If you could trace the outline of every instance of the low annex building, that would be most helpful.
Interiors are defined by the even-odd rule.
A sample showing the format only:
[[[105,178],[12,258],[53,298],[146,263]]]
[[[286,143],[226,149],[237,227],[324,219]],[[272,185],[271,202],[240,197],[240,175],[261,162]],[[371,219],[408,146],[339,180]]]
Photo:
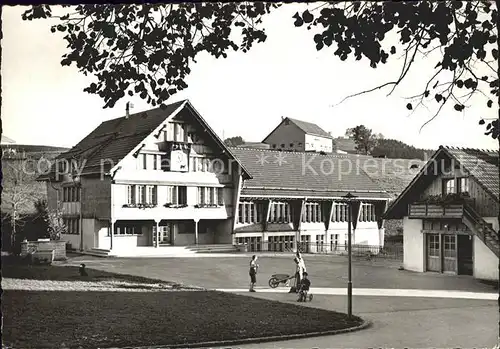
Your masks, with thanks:
[[[499,211],[498,151],[447,147],[441,146],[429,160],[414,179],[389,208],[384,216],[385,219],[403,219],[404,243],[404,269],[421,272],[432,272],[471,275],[480,279],[498,280],[499,239],[498,234],[499,224],[497,215]]]
[[[383,246],[384,236],[382,216],[389,197],[350,156],[314,153],[282,152],[268,150],[227,147],[190,103],[185,100],[167,106],[106,121],[101,124],[74,147],[61,155],[53,165],[49,173],[37,179],[47,183],[49,208],[62,211],[67,230],[63,237],[73,249],[107,251],[114,255],[135,255],[147,248],[154,249],[181,246],[249,243],[252,250],[275,250],[284,246],[295,248],[303,241],[307,247],[317,242],[320,247],[343,245],[346,239],[347,225],[347,206],[344,197],[348,192],[356,196],[353,202],[353,243],[368,245]]]

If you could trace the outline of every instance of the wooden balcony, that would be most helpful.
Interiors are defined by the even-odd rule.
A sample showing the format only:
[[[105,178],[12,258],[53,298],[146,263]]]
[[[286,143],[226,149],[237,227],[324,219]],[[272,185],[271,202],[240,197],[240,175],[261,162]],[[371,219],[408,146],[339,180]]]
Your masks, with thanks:
[[[441,218],[462,218],[464,211],[464,206],[461,204],[455,204],[443,205],[435,204],[419,203],[409,204],[408,215],[410,219],[418,219]]]

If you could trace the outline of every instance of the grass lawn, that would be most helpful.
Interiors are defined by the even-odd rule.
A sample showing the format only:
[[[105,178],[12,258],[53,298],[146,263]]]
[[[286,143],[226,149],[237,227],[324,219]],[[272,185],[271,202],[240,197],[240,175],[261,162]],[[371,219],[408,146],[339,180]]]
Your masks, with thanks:
[[[105,280],[116,280],[141,283],[159,283],[173,285],[178,283],[169,282],[132,275],[121,274],[86,268],[89,277],[81,277],[79,273],[79,267],[74,266],[46,265],[28,265],[19,263],[17,259],[10,257],[2,257],[2,277],[17,279],[43,280],[60,281],[72,281]]]
[[[15,348],[96,348],[157,345],[182,345],[193,343],[306,333],[347,328],[361,324],[362,319],[355,317],[349,320],[345,314],[239,295],[210,291],[116,292],[104,291],[39,291],[29,288],[25,290],[4,290],[2,302],[3,322],[3,343]],[[22,279],[28,284],[32,280],[81,281],[76,268],[57,266],[24,266],[3,264],[2,273],[4,277]],[[89,280],[110,278],[134,282],[155,283],[159,281],[139,277],[108,273],[89,269]],[[290,295],[290,299],[295,299],[296,295]]]

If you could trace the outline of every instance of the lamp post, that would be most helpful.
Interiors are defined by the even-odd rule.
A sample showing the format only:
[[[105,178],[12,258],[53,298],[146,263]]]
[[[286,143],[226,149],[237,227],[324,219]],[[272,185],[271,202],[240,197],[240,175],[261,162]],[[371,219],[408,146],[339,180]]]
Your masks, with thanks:
[[[349,192],[343,198],[347,200],[348,206],[348,290],[347,288],[348,294],[348,300],[347,304],[348,310],[348,317],[352,317],[352,236],[351,232],[352,218],[352,200],[357,197]]]

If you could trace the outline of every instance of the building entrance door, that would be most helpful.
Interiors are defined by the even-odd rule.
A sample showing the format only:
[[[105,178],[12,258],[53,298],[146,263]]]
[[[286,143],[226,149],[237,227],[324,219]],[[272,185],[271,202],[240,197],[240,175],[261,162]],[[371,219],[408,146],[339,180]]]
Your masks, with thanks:
[[[440,239],[439,234],[427,234],[426,238],[427,242],[426,243],[427,267],[427,271],[441,272],[440,253]]]
[[[163,225],[159,226],[158,239],[160,247],[162,245],[171,245],[171,231],[172,231],[171,227],[172,223],[167,223],[167,225]],[[156,230],[156,226],[154,224],[153,229],[153,244],[155,244],[157,240],[156,239],[156,234],[157,234]]]
[[[443,252],[443,273],[457,273],[457,251],[456,234],[443,234],[442,238]]]
[[[457,235],[457,254],[458,270],[458,274],[463,275],[473,275],[473,235]]]

